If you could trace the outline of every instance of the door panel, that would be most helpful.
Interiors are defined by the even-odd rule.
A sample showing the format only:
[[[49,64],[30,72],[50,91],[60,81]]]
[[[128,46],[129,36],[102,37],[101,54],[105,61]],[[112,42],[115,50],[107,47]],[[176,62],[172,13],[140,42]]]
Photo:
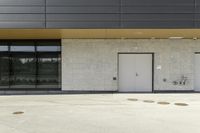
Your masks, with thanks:
[[[138,54],[134,55],[136,56],[136,74],[137,72],[136,77],[136,90],[139,91],[144,91],[151,92],[152,90],[152,55],[150,54]]]
[[[136,79],[135,73],[136,75],[135,70],[136,72],[135,67],[136,69],[135,62],[135,55],[133,54],[120,54],[119,57],[119,86],[120,90],[118,91],[123,92],[129,92],[133,91],[136,87],[136,82],[134,81],[136,81],[135,77]]]
[[[122,92],[152,92],[152,54],[119,54],[119,91]]]

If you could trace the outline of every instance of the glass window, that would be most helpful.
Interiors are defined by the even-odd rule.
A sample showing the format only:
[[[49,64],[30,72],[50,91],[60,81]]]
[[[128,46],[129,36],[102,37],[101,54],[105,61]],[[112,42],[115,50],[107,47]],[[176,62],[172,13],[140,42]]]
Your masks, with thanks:
[[[33,46],[11,46],[11,51],[14,52],[34,52],[35,51],[35,47]]]
[[[57,52],[61,51],[61,49],[60,42],[58,41],[39,41],[41,42],[37,42],[37,51],[40,52]]]
[[[43,40],[27,40],[25,41],[16,41],[0,42],[0,89],[19,90],[49,90],[53,89],[60,90],[61,86],[61,55],[60,57],[61,50],[60,41],[56,40],[47,40],[49,41]]]
[[[37,51],[40,52],[56,52],[60,51],[60,46],[37,46]]]
[[[8,51],[8,46],[0,46],[0,52]]]
[[[33,54],[12,54],[11,57],[11,74],[10,78],[11,86],[9,87],[14,88],[35,88],[36,80],[36,62],[35,55]]]
[[[58,54],[48,53],[42,54],[41,52],[38,56],[38,76],[37,81],[38,79],[38,83],[37,87],[40,88],[59,88],[60,80],[60,56]]]
[[[16,42],[12,42],[12,44],[10,48],[11,52],[34,52],[35,50],[34,42],[32,41],[16,41],[18,42],[14,41]]]
[[[8,54],[4,54],[0,53],[0,89],[3,88],[8,88],[9,86],[9,58]]]

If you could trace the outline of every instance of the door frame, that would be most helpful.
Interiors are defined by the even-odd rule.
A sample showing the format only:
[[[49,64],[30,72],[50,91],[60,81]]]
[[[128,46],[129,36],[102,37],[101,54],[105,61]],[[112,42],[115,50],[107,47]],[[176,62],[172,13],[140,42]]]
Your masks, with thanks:
[[[122,54],[148,54],[152,55],[152,91],[150,92],[124,92],[127,93],[154,93],[154,59],[155,53],[153,52],[118,52],[117,57],[117,92],[121,91],[120,90],[119,85],[119,55]]]
[[[200,52],[194,52],[194,59],[193,57],[194,64],[193,71],[195,74],[195,62],[196,64],[195,59],[195,55],[199,55],[200,53]],[[195,76],[194,78],[195,75],[193,73],[193,83],[194,81],[193,90],[194,92],[198,92],[200,91],[196,91],[195,88]]]

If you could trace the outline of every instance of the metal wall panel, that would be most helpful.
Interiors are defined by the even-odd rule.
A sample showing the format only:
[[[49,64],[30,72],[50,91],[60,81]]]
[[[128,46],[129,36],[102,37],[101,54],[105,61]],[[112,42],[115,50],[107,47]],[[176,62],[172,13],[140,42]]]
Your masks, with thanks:
[[[46,20],[49,21],[119,21],[120,19],[120,15],[118,14],[47,14],[46,16]]]
[[[121,1],[119,0],[47,0],[46,15],[47,28],[119,28],[120,26],[120,5]]]
[[[45,26],[45,20],[44,22],[45,15],[43,14],[0,14],[0,28],[44,28]]]
[[[46,15],[43,14],[0,14],[0,21],[12,21],[10,22],[17,21],[23,21],[21,22],[28,21],[43,21],[44,20],[44,16]]]
[[[195,0],[195,15],[194,19],[195,23],[195,28],[200,28],[200,0]]]
[[[46,18],[47,24],[47,28],[86,28],[84,27],[91,28],[119,28],[120,26],[120,15],[118,14],[47,14]]]
[[[83,21],[77,22],[79,21],[69,22],[68,22],[64,21],[66,22],[47,22],[46,27],[49,28],[81,28],[79,29],[88,28],[118,28],[120,27],[120,23],[119,21],[117,22],[111,22],[107,21],[109,22],[104,21],[104,22],[99,21],[93,22],[88,21],[88,22]]]
[[[133,6],[139,5],[143,5],[143,6],[147,5],[151,5],[158,6],[163,5],[167,6],[172,5],[170,6],[177,5],[194,5],[194,0],[120,0],[122,1],[122,5],[129,5],[129,6],[133,5],[131,6],[135,5]]]
[[[132,21],[126,21],[128,22],[123,22],[122,24],[122,28],[185,28],[189,27],[193,28],[194,27],[194,23],[191,21],[136,21],[138,22]]]
[[[180,28],[178,27],[187,28],[198,28],[200,24],[200,0],[0,0],[0,28],[14,28],[46,28],[67,28],[145,28]]]
[[[186,6],[188,5],[180,6],[165,6],[161,5],[163,6],[123,6],[121,7],[122,13],[139,13],[137,14],[142,13],[140,14],[147,13],[145,14],[152,13],[157,13],[161,14],[168,13],[174,14],[172,13],[181,13],[179,14],[186,13],[194,13],[194,5],[192,5]]]
[[[93,6],[91,7],[87,7],[83,6],[79,7],[80,6],[70,7],[66,6],[66,7],[64,6],[60,6],[62,7],[47,7],[46,12],[48,13],[46,14],[53,13],[57,13],[64,14],[62,13],[69,14],[78,14],[83,13],[81,14],[86,13],[84,14],[91,13],[95,14],[98,13],[96,14],[101,13],[106,13],[104,14],[111,13],[120,13],[120,7],[118,6],[99,7],[101,6],[94,7]]]
[[[140,20],[147,21],[153,20],[154,21],[166,21],[164,20],[168,21],[179,20],[184,20],[193,21],[193,14],[177,14],[173,13],[175,14],[124,14],[122,17],[122,21],[126,20],[129,21],[129,20],[132,21],[136,21]]]
[[[41,6],[34,7],[36,6],[31,7],[27,7],[25,6],[21,7],[11,6],[7,6],[3,7],[5,6],[0,6],[0,13],[3,14],[3,13],[6,14],[10,14],[15,13],[13,14],[20,13],[18,14],[25,13],[34,13],[32,14],[37,13],[43,13],[44,15],[45,11],[45,7],[39,7]]]
[[[46,0],[47,7],[48,6],[96,6],[94,5],[103,6],[115,6],[120,5],[120,0]]]
[[[121,13],[122,11],[121,18],[121,27],[124,28],[193,28],[194,26],[194,16],[195,8],[194,4],[195,4],[194,0],[122,0]]]
[[[10,22],[12,21],[8,22],[1,22],[0,20],[0,28],[41,28],[45,27],[45,22]]]
[[[45,0],[0,0],[0,28],[45,28]]]
[[[193,27],[194,25],[193,18],[194,18],[193,14],[126,14],[122,16],[122,27],[127,28],[162,28],[168,27],[173,28],[177,27],[178,28]]]
[[[43,5],[44,7],[45,4],[45,0],[0,0],[0,5],[10,5],[14,6],[19,5],[17,6],[26,5],[31,5],[34,6],[32,5],[39,6]]]

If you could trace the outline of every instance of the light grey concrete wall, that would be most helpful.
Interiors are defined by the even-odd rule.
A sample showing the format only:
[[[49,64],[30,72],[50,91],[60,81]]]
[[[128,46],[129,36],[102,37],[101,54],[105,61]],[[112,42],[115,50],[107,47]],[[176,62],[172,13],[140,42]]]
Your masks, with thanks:
[[[117,58],[118,52],[151,52],[155,53],[154,64],[154,90],[193,90],[193,82],[194,52],[200,52],[200,40],[184,39],[180,40],[158,39],[123,39],[125,40],[117,39],[62,39],[62,90],[86,90],[113,91],[117,90],[117,81],[113,81],[113,77],[117,77],[118,69],[118,65]],[[182,74],[188,77],[187,85],[173,85],[172,81],[181,79]],[[157,66],[161,65],[162,69],[158,71]],[[167,80],[165,83],[163,80],[165,77]]]

